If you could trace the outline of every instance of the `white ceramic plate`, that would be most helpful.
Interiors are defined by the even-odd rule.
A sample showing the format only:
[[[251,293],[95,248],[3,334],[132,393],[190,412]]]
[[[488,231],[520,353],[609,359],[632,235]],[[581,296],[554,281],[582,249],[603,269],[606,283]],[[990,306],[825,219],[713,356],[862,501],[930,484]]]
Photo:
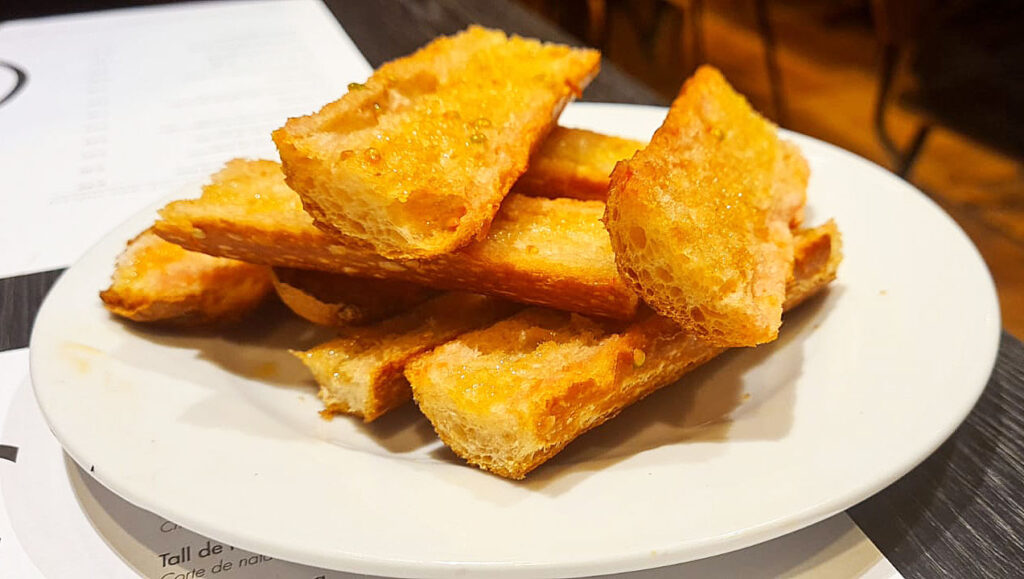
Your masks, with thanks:
[[[247,326],[227,333],[195,334],[149,331],[109,318],[97,298],[125,241],[152,222],[153,212],[137,215],[94,247],[58,281],[40,312],[31,344],[31,369],[38,400],[57,437],[82,466],[125,499],[200,533],[249,550],[324,567],[382,575],[446,577],[458,572],[490,577],[603,574],[682,562],[748,546],[804,527],[852,505],[890,484],[930,454],[962,421],[982,391],[994,363],[1000,324],[993,282],[978,252],[951,219],[918,191],[875,165],[827,144],[793,134],[812,166],[807,222],[812,225],[834,216],[843,232],[846,257],[833,288],[786,318],[781,338],[769,346],[728,353],[678,384],[654,395],[578,441],[523,482],[511,482],[463,465],[436,440],[429,425],[411,406],[368,426],[345,418],[322,421],[311,382],[283,348],[314,343],[315,333],[272,311]],[[645,139],[661,123],[665,109],[614,105],[574,105],[565,112],[563,123]],[[727,413],[732,419],[699,426]]]

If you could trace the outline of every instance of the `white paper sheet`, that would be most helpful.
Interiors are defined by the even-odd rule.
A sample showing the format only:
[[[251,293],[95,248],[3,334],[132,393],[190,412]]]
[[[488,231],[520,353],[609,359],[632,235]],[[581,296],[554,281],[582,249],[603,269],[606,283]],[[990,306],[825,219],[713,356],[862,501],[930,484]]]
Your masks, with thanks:
[[[350,579],[358,576],[262,557],[201,536],[127,502],[110,492],[67,458],[48,429],[30,390],[27,350],[0,353],[0,445],[18,446],[17,462],[0,459],[0,562],[5,576],[28,578],[103,577],[114,579],[141,576],[151,577],[195,576],[233,578]],[[901,577],[847,515],[841,514],[799,532],[737,552],[687,564],[618,575],[620,579],[718,578],[819,577],[882,579]]]
[[[67,266],[107,230],[160,197],[202,180],[233,157],[278,158],[269,134],[289,117],[309,113],[344,93],[348,82],[365,80],[372,69],[320,0],[270,0],[175,5],[10,22],[0,25],[0,60],[24,70],[28,78],[22,89],[0,107],[0,248],[0,277]],[[14,85],[15,73],[0,67],[0,99]]]

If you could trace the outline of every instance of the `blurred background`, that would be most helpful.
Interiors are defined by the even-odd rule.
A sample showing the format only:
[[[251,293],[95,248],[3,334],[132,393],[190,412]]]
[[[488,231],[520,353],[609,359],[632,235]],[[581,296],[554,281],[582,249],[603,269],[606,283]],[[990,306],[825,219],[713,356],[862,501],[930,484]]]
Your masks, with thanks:
[[[872,160],[913,182],[954,217],[978,246],[997,281],[1005,329],[1024,339],[1024,33],[1024,1],[1008,0],[500,0],[519,3],[591,45],[669,103],[684,80],[700,63],[713,63],[758,109],[782,126],[826,140]],[[0,20],[163,2],[148,0],[41,0],[0,3]],[[422,10],[496,0],[399,0]]]

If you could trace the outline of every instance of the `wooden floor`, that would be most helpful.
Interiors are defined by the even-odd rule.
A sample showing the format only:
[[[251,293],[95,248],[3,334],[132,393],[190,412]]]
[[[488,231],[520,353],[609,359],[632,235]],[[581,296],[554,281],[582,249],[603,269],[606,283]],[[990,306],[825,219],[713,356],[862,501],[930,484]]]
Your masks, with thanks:
[[[866,14],[844,16],[835,10],[836,3],[792,0],[768,3],[775,33],[787,127],[828,141],[889,167],[891,163],[873,128],[872,118],[877,86],[878,49],[874,33]],[[1024,164],[941,126],[932,131],[908,179],[928,194],[956,220],[979,248],[996,280],[1005,329],[1024,339]],[[643,3],[607,3],[607,22],[600,42],[607,57],[667,96],[673,95],[692,63],[680,55],[679,36],[681,17],[650,2],[644,14]],[[772,101],[763,49],[750,1],[723,0],[707,2],[701,18],[706,60],[720,68],[737,88],[745,93],[758,108],[772,116]],[[901,143],[909,139],[922,119],[897,104],[889,116],[889,132]]]

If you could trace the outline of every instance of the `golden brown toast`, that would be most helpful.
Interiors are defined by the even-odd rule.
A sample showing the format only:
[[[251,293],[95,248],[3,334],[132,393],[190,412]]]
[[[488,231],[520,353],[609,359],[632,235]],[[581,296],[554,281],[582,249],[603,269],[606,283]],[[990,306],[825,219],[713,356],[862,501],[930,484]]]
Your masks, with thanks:
[[[233,322],[239,320],[259,305],[271,289],[271,275],[267,267],[186,250],[161,238],[148,229],[130,241],[117,259],[110,287],[99,294],[106,308],[116,315],[140,322],[158,322],[169,325],[192,326]]]
[[[344,413],[360,416],[368,423],[411,398],[409,386],[403,374],[404,365],[410,358],[468,331],[486,326],[515,312],[520,306],[500,299],[473,294],[450,292],[431,299],[399,315],[370,326],[342,329],[339,337],[304,352],[293,352],[311,371],[320,387],[319,394],[327,414]]]
[[[644,146],[645,142],[605,135],[587,130],[567,128],[559,126],[554,128],[531,159],[527,170],[515,184],[514,191],[522,194],[547,197],[562,197],[603,201],[607,198],[610,174],[617,162],[629,158],[639,149]]]
[[[485,239],[456,252],[429,260],[395,261],[338,242],[314,226],[310,217],[303,211],[298,196],[286,186],[278,164],[273,162],[234,160],[214,176],[199,199],[173,202],[163,209],[155,227],[158,234],[191,250],[274,266],[330,271],[354,276],[402,280],[442,289],[462,290],[499,296],[515,301],[627,320],[635,314],[639,300],[616,271],[608,235],[600,220],[604,203],[567,199],[548,199],[511,195],[504,202]]]
[[[514,192],[528,195],[555,198],[568,198],[607,201],[610,175],[618,161],[629,159],[639,149],[646,146],[645,142],[606,135],[586,130],[557,126],[552,131],[532,158],[526,171],[513,188]],[[776,172],[774,186],[778,188],[783,199],[784,213],[794,215],[789,226],[796,230],[802,223],[809,173],[808,164],[797,146],[787,141],[780,141],[782,152]]]
[[[612,175],[605,218],[620,271],[637,293],[660,314],[672,318],[695,335],[720,346],[750,346],[776,339],[793,259],[792,237],[789,225],[802,203],[793,202],[793,190],[801,191],[798,176],[779,177],[796,159],[787,160],[773,125],[756,113],[742,96],[734,92],[719,72],[705,65],[686,83],[648,147],[639,151],[632,159],[619,163]]]
[[[384,64],[363,84],[352,84],[348,93],[311,115],[291,119],[274,134],[289,185],[300,194],[306,209],[325,230],[351,239],[353,245],[372,248],[379,254],[393,258],[422,258],[448,253],[484,236],[503,198],[526,168],[530,155],[553,126],[563,107],[596,75],[601,60],[597,51],[543,43],[473,26],[457,35],[439,38],[412,55]]]
[[[367,324],[401,312],[435,295],[438,291],[408,282],[351,277],[343,274],[288,268],[273,268],[273,284],[278,296],[295,314],[317,325],[338,327]]]
[[[507,478],[519,479],[563,449],[570,441],[617,415],[622,409],[662,387],[672,383],[693,368],[724,351],[683,330],[671,320],[649,311],[631,323],[617,326],[561,311],[532,307],[490,327],[461,336],[408,363],[405,371],[416,401],[444,443],[467,462]],[[840,237],[833,223],[798,234],[796,278],[788,285],[786,308],[795,306],[833,281],[841,257]]]

